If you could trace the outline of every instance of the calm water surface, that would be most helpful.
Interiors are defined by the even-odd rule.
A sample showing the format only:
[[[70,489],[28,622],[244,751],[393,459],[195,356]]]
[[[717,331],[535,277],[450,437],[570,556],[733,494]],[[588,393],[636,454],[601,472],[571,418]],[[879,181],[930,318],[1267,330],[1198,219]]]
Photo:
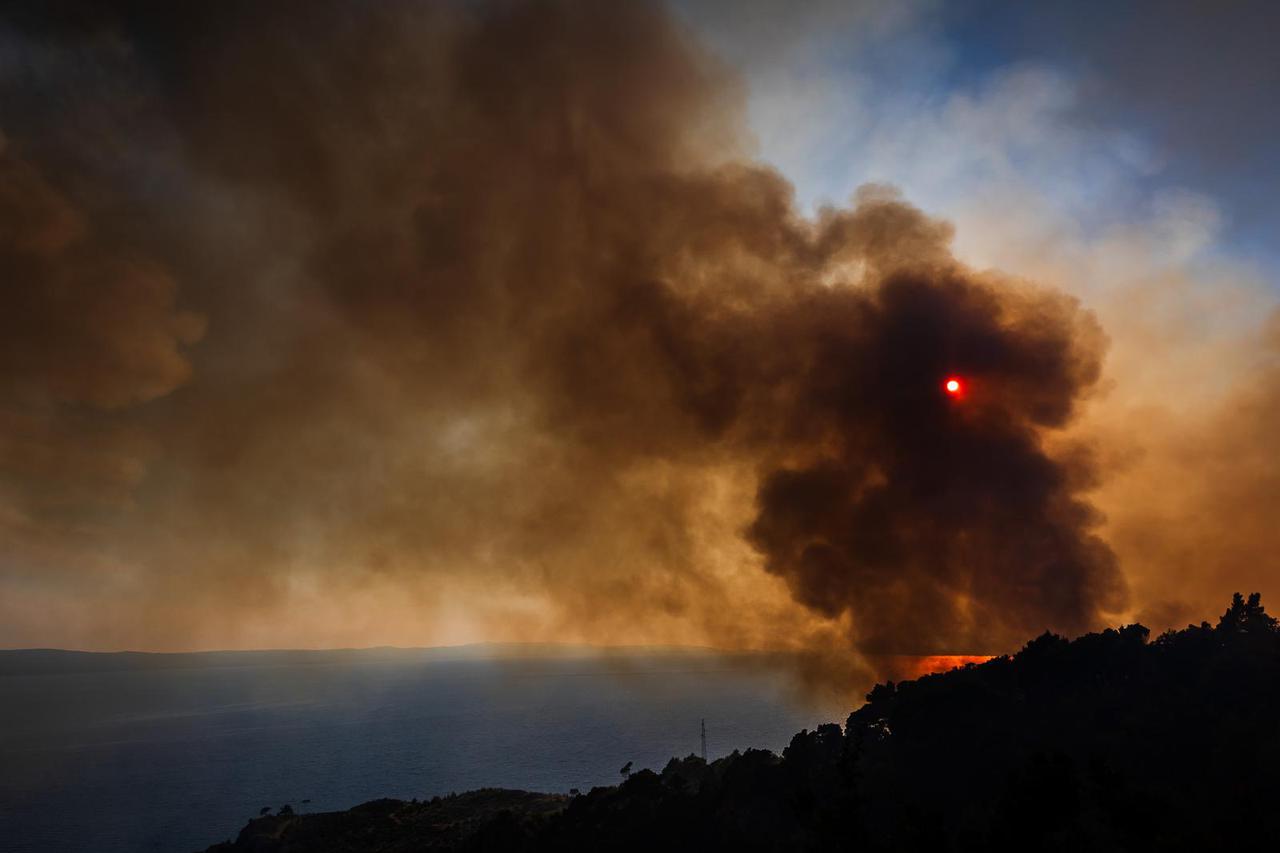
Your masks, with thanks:
[[[157,851],[187,853],[233,836],[262,807],[290,803],[296,811],[340,810],[377,797],[421,798],[489,785],[559,792],[617,782],[621,764],[660,769],[669,757],[699,750],[699,718],[706,717],[711,758],[751,745],[780,750],[796,730],[843,718],[848,710],[821,706],[797,693],[784,665],[776,660],[673,650],[588,655],[579,650],[482,647],[458,650],[215,653],[194,655],[95,655],[48,652],[0,652],[0,851]]]

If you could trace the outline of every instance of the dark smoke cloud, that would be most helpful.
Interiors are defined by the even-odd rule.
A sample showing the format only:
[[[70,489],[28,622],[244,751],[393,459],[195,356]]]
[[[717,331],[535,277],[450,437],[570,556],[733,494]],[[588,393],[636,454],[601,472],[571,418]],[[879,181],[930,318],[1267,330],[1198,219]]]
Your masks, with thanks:
[[[203,329],[199,317],[175,309],[176,286],[166,271],[149,258],[135,256],[97,240],[84,216],[28,163],[0,149],[0,257],[8,282],[0,315],[0,369],[6,399],[25,402],[80,404],[109,410],[163,396],[187,380],[191,369],[181,349],[199,338]]]
[[[1099,608],[1115,610],[1123,601],[1118,571],[1110,550],[1092,532],[1098,514],[1077,496],[1091,475],[1087,457],[1053,459],[1042,446],[1041,432],[1067,422],[1075,402],[1099,377],[1097,331],[1069,300],[1046,294],[1020,293],[974,280],[959,270],[892,273],[852,299],[835,292],[813,307],[817,317],[783,345],[808,351],[795,368],[796,393],[783,417],[818,427],[804,464],[766,473],[751,537],[767,557],[766,569],[784,575],[797,599],[832,618],[848,608],[864,650],[886,653],[951,653],[998,648],[1037,626],[1051,624],[1077,631],[1097,621]],[[941,391],[950,374],[965,381],[964,399],[951,400]]]
[[[121,409],[165,395],[188,380],[192,369],[183,350],[202,335],[202,318],[176,308],[176,283],[156,261],[103,240],[89,217],[49,183],[37,168],[14,153],[0,136],[0,269],[5,279],[0,294],[0,530],[9,546],[4,568],[11,571],[49,570],[63,544],[79,540],[96,512],[128,502],[145,463],[149,443],[114,415]]]
[[[784,178],[742,159],[738,85],[657,7],[642,3],[121,5],[85,18],[75,3],[15,15],[3,38],[21,45],[29,66],[3,78],[13,137],[58,168],[69,202],[23,165],[4,197],[6,307],[25,306],[4,363],[5,403],[38,394],[55,418],[96,434],[127,427],[154,447],[131,482],[130,507],[102,523],[84,547],[109,550],[132,584],[77,634],[106,645],[281,644],[275,624],[320,644],[437,636],[421,626],[469,609],[493,637],[673,640],[809,649],[815,666],[856,671],[862,655],[1000,651],[1042,628],[1081,631],[1124,605],[1124,585],[1085,496],[1095,475],[1088,453],[1047,449],[1098,380],[1104,339],[1090,315],[1065,296],[962,268],[949,255],[950,230],[882,188],[868,188],[853,207],[801,218]],[[33,104],[32,78],[97,123],[112,151],[155,150],[154,159],[89,151]],[[75,204],[112,216],[111,247],[86,245]],[[15,505],[52,482],[4,461]],[[83,65],[105,70],[91,87],[129,93],[89,111]],[[67,252],[92,279],[48,272],[50,255]],[[940,384],[952,372],[970,383],[963,402],[946,398]],[[115,259],[120,245],[138,245],[152,263]],[[800,608],[778,599],[777,578]]]

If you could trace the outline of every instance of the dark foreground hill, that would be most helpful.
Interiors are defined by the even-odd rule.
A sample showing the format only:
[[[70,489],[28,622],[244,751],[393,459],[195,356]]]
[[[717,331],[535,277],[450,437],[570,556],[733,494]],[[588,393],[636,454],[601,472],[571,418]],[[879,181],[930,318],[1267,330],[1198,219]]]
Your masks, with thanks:
[[[236,840],[210,851],[353,853],[422,850],[493,851],[706,850],[948,850],[1093,851],[1277,849],[1280,800],[1280,630],[1255,596],[1237,597],[1215,627],[1205,623],[1148,640],[1148,630],[1138,624],[1068,640],[1046,633],[1014,655],[901,684],[878,684],[842,729],[835,724],[796,734],[781,756],[753,749],[706,764],[699,758],[672,759],[660,773],[642,769],[622,784],[571,798],[507,791],[482,791],[420,803],[379,800],[341,814],[273,815],[251,821]]]

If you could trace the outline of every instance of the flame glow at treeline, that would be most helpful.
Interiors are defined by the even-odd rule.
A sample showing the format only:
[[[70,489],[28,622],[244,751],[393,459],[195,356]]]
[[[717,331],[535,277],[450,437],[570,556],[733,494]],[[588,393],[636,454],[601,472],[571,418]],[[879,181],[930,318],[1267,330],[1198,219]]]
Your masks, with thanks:
[[[1172,250],[1197,238],[1183,220],[1126,219],[1091,237],[1046,214],[1002,223],[972,210],[946,222],[883,183],[864,186],[846,203],[805,212],[786,176],[755,156],[750,75],[704,46],[683,18],[655,3],[280,3],[64,5],[76,14],[17,14],[4,25],[4,143],[0,155],[0,423],[0,644],[155,649],[436,644],[482,640],[692,644],[796,651],[815,681],[856,692],[903,657],[1006,653],[1045,628],[1073,634],[1134,617],[1163,629],[1240,588],[1280,591],[1260,555],[1274,552],[1280,467],[1267,439],[1280,411],[1272,296],[1239,267]],[[991,192],[1021,196],[995,177]]]

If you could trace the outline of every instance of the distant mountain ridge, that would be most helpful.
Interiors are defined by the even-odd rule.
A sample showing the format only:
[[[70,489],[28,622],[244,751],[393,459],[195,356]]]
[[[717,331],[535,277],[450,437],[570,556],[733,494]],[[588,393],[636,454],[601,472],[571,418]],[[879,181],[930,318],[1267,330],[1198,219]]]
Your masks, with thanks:
[[[670,656],[677,657],[775,657],[771,652],[732,651],[696,646],[596,646],[581,644],[528,643],[475,643],[454,646],[412,647],[381,646],[368,648],[227,650],[163,652],[115,651],[108,652],[37,648],[29,649],[0,649],[0,676],[49,672],[108,671],[151,668],[182,668],[208,666],[296,665],[311,663],[365,663],[383,661],[401,663],[419,659],[424,662],[488,660],[555,659]]]

